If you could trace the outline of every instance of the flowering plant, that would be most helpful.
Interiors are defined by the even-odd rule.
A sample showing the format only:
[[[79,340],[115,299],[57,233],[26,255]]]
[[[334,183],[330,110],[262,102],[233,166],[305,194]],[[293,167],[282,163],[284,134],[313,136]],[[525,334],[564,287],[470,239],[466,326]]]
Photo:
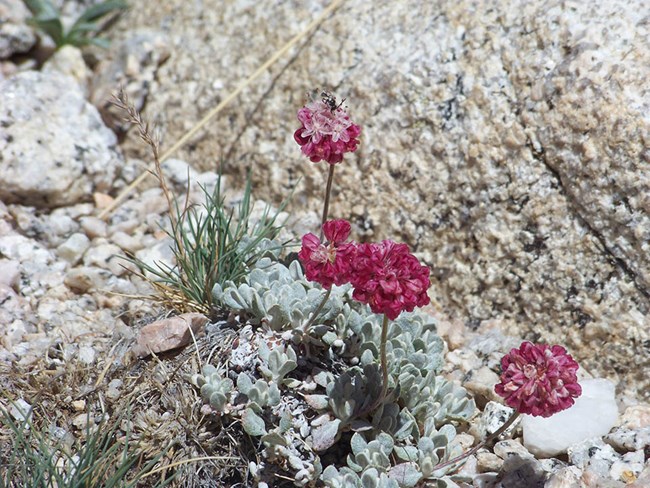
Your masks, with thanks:
[[[302,249],[298,255],[308,280],[320,283],[327,290],[307,325],[311,324],[330,296],[332,285],[352,284],[352,298],[368,305],[372,312],[383,315],[379,354],[382,377],[381,391],[376,399],[368,403],[359,416],[374,410],[388,397],[389,380],[386,349],[389,320],[396,320],[403,311],[412,312],[415,308],[427,305],[430,301],[427,291],[430,285],[430,270],[421,264],[406,245],[387,240],[377,243],[358,243],[348,241],[351,229],[349,222],[342,220],[327,220],[329,202],[334,166],[342,161],[344,153],[356,151],[361,128],[351,121],[347,113],[337,105],[334,97],[323,92],[323,100],[312,101],[298,111],[298,119],[302,125],[294,134],[294,138],[301,147],[301,151],[313,162],[324,160],[330,163],[325,195],[320,239],[311,232],[302,237]],[[570,407],[581,393],[576,376],[578,365],[563,347],[523,342],[519,349],[514,349],[501,360],[503,370],[500,383],[495,386],[495,392],[504,397],[506,403],[516,409],[513,415],[497,430],[473,448],[454,458],[434,465],[430,472],[435,472],[465,459],[502,434],[522,413],[546,417]]]
[[[336,105],[335,99],[323,91],[323,99],[310,102],[298,111],[298,118],[303,126],[294,132],[294,139],[301,147],[302,152],[313,162],[324,160],[331,164],[341,163],[343,156],[346,152],[355,152],[359,143],[357,138],[361,132],[361,128],[357,125],[352,123],[348,114],[341,107]]]
[[[322,227],[327,242],[323,244],[318,237],[311,233],[304,235],[302,239],[302,247],[298,257],[305,269],[305,274],[308,280],[318,282],[326,289],[330,289],[332,284],[339,285],[349,282],[349,276],[351,265],[356,249],[354,244],[346,241],[350,233],[350,223],[344,220],[332,220],[324,223]]]
[[[581,395],[582,389],[578,383],[576,373],[579,367],[576,361],[569,355],[564,347],[558,345],[534,344],[525,340],[518,349],[514,348],[501,360],[502,372],[499,383],[495,385],[495,392],[504,398],[507,404],[516,410],[503,425],[481,442],[458,457],[437,465],[435,470],[457,463],[475,453],[481,448],[498,437],[509,428],[522,413],[536,416],[549,417],[572,406],[575,398]]]
[[[430,301],[427,292],[430,285],[429,270],[426,266],[421,265],[415,256],[410,253],[407,244],[398,244],[389,240],[385,240],[380,243],[368,243],[359,245],[353,263],[353,271],[351,279],[354,289],[353,298],[363,303],[367,303],[373,312],[385,314],[389,319],[394,320],[404,311],[412,312],[415,307],[427,305]]]
[[[577,381],[576,373],[579,367],[576,361],[569,355],[564,347],[558,345],[534,344],[530,342],[523,342],[519,348],[513,348],[501,361],[502,370],[501,381],[495,387],[496,393],[503,397],[506,403],[519,412],[536,416],[548,417],[573,405],[574,399],[580,395],[582,391]]]
[[[394,320],[404,311],[413,311],[416,306],[425,306],[430,300],[426,292],[430,284],[428,267],[422,265],[409,251],[408,246],[388,240],[377,243],[357,244],[344,242],[350,234],[350,224],[343,220],[327,221],[328,210],[334,165],[342,161],[343,154],[357,150],[361,130],[330,94],[324,91],[322,100],[312,101],[298,111],[298,119],[303,125],[294,134],[294,138],[301,147],[302,152],[314,163],[324,159],[330,164],[323,209],[321,239],[310,233],[303,236],[299,258],[304,267],[307,279],[320,283],[327,291],[307,325],[311,324],[329,298],[332,284],[352,283],[353,289],[353,298],[369,305],[372,311],[384,315],[380,347],[380,358],[383,381],[381,394],[369,409],[375,408],[385,398],[388,387],[388,375],[386,355],[388,320]],[[321,243],[324,234],[328,243]]]

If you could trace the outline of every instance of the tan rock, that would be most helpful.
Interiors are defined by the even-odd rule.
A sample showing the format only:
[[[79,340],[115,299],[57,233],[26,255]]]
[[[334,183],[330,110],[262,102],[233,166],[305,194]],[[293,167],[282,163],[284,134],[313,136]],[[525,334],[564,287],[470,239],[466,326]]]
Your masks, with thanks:
[[[132,349],[134,354],[139,357],[145,357],[153,353],[158,353],[167,351],[187,345],[191,340],[191,335],[190,328],[195,335],[208,323],[208,319],[204,315],[197,313],[188,313],[173,317],[154,322],[143,327],[140,332],[136,344]]]
[[[76,400],[71,402],[71,405],[74,411],[78,412],[82,411],[86,409],[86,404],[85,400]]]
[[[644,404],[628,407],[623,414],[620,422],[622,426],[631,429],[641,429],[646,427],[650,427],[650,405]]]
[[[431,296],[443,310],[475,331],[494,318],[513,325],[507,334],[566,345],[584,370],[638,384],[638,392],[648,392],[650,359],[644,344],[650,340],[650,161],[647,81],[650,76],[650,39],[647,28],[645,0],[582,2],[500,0],[427,2],[378,0],[374,2],[352,2],[334,14],[289,66],[279,62],[241,94],[236,105],[230,105],[202,131],[201,140],[174,155],[203,171],[227,145],[229,181],[243,181],[245,172],[252,167],[256,196],[278,201],[299,178],[293,200],[295,213],[320,212],[327,168],[304,160],[291,136],[298,127],[294,114],[317,79],[346,99],[353,120],[362,125],[360,150],[336,167],[330,215],[353,221],[352,238],[405,240],[426,259],[432,270]],[[145,117],[166,113],[163,138],[174,142],[318,13],[289,3],[248,11],[244,23],[236,6],[205,10],[202,22],[196,22],[191,2],[169,0],[164,7],[141,1],[120,26],[125,36],[142,25],[166,25],[172,63],[161,66],[151,88],[157,95],[146,102]],[[142,155],[146,152],[133,130],[126,142]],[[249,37],[241,44],[239,33],[244,25]]]

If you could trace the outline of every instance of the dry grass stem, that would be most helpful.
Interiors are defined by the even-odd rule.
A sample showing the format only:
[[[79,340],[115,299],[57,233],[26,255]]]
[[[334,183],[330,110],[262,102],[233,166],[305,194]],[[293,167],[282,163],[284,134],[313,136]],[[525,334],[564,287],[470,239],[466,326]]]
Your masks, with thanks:
[[[277,51],[251,75],[240,83],[235,90],[226,97],[203,118],[187,132],[170,148],[160,157],[160,161],[165,161],[180,148],[232,101],[249,85],[282,57],[288,51],[311,31],[323,22],[327,16],[339,7],[343,0],[335,0],[326,8],[313,20],[308,24],[306,28],[291,39],[281,48]],[[144,181],[153,168],[151,167],[137,178],[118,195],[109,206],[104,209],[99,215],[99,219],[106,219],[121,202],[136,188]]]

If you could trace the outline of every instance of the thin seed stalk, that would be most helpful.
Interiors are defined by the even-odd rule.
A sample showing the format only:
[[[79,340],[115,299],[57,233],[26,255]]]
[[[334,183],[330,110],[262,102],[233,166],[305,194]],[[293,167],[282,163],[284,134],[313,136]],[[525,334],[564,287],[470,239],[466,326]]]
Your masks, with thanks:
[[[323,224],[327,221],[329,206],[331,190],[335,164],[329,164],[328,177],[326,185],[326,189],[324,203],[321,225],[320,236],[320,240],[323,241]]]

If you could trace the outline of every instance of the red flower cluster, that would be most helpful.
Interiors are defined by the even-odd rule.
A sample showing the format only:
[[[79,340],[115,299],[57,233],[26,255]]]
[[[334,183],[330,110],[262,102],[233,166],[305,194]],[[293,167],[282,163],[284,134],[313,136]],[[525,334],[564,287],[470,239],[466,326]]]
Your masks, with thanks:
[[[319,282],[325,289],[330,289],[332,284],[341,285],[349,281],[349,273],[352,258],[355,253],[355,247],[353,243],[345,243],[350,233],[350,223],[344,220],[329,220],[323,226],[323,233],[328,242],[323,244],[318,237],[310,233],[303,236],[301,249],[298,256],[305,269],[307,280]]]
[[[385,240],[380,243],[366,243],[358,246],[353,264],[353,272],[351,278],[351,282],[354,288],[353,298],[363,303],[367,303],[373,312],[385,314],[389,319],[394,320],[403,311],[413,311],[415,307],[424,306],[430,302],[427,292],[430,285],[429,270],[426,266],[421,265],[417,259],[410,253],[407,244],[398,244],[389,240]]]
[[[577,381],[576,371],[579,367],[576,361],[567,353],[566,349],[558,345],[533,344],[529,342],[523,342],[519,349],[512,349],[501,361],[502,371],[500,384],[495,385],[495,392],[504,398],[507,405],[515,409],[519,412],[536,416],[548,417],[573,405],[575,399],[583,392]]]
[[[326,100],[312,101],[298,111],[298,119],[303,126],[294,132],[294,139],[301,147],[302,152],[313,162],[324,160],[331,164],[341,163],[344,153],[356,151],[359,142],[357,138],[361,132],[360,126],[352,123],[347,113],[340,107],[335,106],[333,100],[326,104]]]
[[[306,271],[307,279],[317,282],[328,289],[334,284],[339,285],[350,282],[353,286],[353,298],[369,305],[373,312],[384,314],[391,320],[397,318],[402,311],[413,311],[415,307],[424,306],[430,302],[427,291],[430,284],[428,267],[422,265],[409,251],[408,246],[387,240],[381,242],[357,245],[351,242],[345,244],[350,232],[350,224],[344,220],[327,221],[322,227],[329,244],[324,244],[313,234],[306,234],[302,240],[302,248],[298,255]]]

